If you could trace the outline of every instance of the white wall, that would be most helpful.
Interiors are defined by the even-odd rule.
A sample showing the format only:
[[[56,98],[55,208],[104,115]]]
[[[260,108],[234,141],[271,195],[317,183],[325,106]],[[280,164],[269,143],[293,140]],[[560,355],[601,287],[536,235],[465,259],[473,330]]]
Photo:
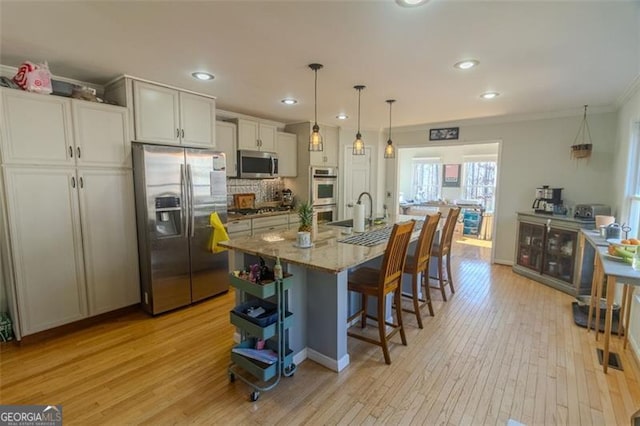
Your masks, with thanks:
[[[594,147],[591,158],[577,161],[570,158],[570,147],[574,141],[582,119],[582,115],[500,123],[479,122],[455,124],[460,126],[460,142],[502,141],[497,197],[496,215],[495,262],[509,264],[513,262],[515,246],[516,216],[517,211],[530,211],[535,189],[541,185],[564,188],[563,198],[567,206],[583,203],[595,203],[614,204],[614,195],[611,190],[614,186],[614,158],[616,126],[616,113],[601,113],[587,116]],[[414,129],[395,129],[394,144],[400,147],[428,147],[428,127],[448,127],[451,123],[439,123]],[[386,181],[389,188],[393,188],[393,197],[397,200],[398,192],[395,186],[395,167],[387,167]]]
[[[497,160],[498,148],[498,143],[483,144],[476,144],[414,148],[403,148],[398,150],[399,182],[399,191],[403,192],[405,199],[410,199],[415,197],[411,189],[412,161],[415,158],[439,158],[443,164],[462,164],[465,160],[465,156],[495,156]],[[463,198],[462,193],[462,186],[454,188],[442,188],[442,198],[451,201]]]
[[[616,212],[617,211],[623,212],[622,221],[629,222],[628,213],[628,207],[626,204],[626,198],[628,194],[629,188],[621,183],[625,181],[630,171],[636,171],[640,168],[640,164],[630,162],[632,135],[632,128],[640,122],[640,84],[638,84],[635,91],[622,106],[618,112],[617,133],[617,140],[614,164],[613,169],[614,183],[612,187]],[[636,355],[640,360],[640,291],[636,290],[632,302],[630,328],[630,343]],[[634,230],[639,235],[638,230]]]

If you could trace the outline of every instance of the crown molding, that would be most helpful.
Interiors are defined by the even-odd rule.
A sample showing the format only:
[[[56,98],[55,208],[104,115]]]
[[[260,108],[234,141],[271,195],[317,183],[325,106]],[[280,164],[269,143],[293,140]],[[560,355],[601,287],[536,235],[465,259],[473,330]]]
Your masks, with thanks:
[[[435,127],[455,127],[475,125],[480,125],[499,124],[528,121],[532,121],[568,117],[582,116],[584,112],[582,105],[580,108],[539,113],[519,114],[495,116],[467,119],[453,121],[428,123],[418,125],[398,127],[394,127],[394,132],[398,133],[402,133],[428,130]],[[611,113],[617,111],[618,108],[614,105],[608,105],[606,106],[589,106],[589,115]]]
[[[617,98],[614,104],[618,110],[620,108],[640,89],[640,74],[638,74],[623,93]]]

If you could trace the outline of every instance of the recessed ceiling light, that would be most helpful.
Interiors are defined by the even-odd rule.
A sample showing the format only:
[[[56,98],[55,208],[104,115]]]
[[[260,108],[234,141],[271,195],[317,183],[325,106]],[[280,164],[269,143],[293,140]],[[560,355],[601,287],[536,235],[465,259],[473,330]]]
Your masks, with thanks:
[[[344,120],[348,119],[348,115],[347,115],[343,113],[336,115],[336,118],[340,120]]]
[[[282,99],[281,102],[287,105],[292,105],[297,104],[298,101],[296,99],[290,98],[284,98],[286,99]]]
[[[407,7],[414,7],[422,5],[428,2],[430,0],[396,0],[396,1],[400,6]]]
[[[464,70],[472,68],[478,65],[479,61],[472,59],[467,59],[469,60],[464,60],[456,63],[453,67]]]
[[[199,80],[204,81],[212,80],[215,78],[214,75],[211,74],[206,72],[193,72],[192,75],[194,78]]]
[[[492,99],[500,95],[499,94],[498,92],[486,92],[480,95],[480,97],[484,99]]]

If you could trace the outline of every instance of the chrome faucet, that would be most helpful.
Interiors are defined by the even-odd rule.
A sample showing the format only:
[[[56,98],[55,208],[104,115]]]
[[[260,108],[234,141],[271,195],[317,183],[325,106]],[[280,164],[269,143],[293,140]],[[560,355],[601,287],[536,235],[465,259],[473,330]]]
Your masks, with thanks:
[[[370,225],[373,224],[373,216],[372,212],[373,206],[373,202],[372,197],[370,193],[365,191],[360,194],[357,200],[357,204],[361,204],[361,200],[364,195],[368,195],[370,202],[370,210],[368,220]]]

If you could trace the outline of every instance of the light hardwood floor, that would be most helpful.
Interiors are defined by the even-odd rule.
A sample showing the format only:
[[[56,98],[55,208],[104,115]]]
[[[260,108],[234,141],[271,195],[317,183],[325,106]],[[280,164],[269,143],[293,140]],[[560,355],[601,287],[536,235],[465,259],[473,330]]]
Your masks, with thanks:
[[[385,365],[380,348],[350,339],[351,365],[338,375],[308,360],[302,363],[293,378],[284,378],[274,390],[263,393],[257,403],[248,402],[249,387],[238,381],[230,385],[227,374],[233,331],[227,316],[233,304],[233,293],[155,319],[136,312],[57,337],[23,345],[3,344],[0,349],[0,403],[5,404],[62,404],[65,424],[158,424],[181,423],[206,424],[359,424],[363,423],[422,424],[505,424],[510,418],[526,424],[562,424],[579,425],[628,424],[630,415],[640,408],[639,371],[629,349],[624,352],[617,337],[612,338],[614,351],[620,354],[625,372],[610,369],[606,376],[597,361],[595,336],[572,324],[571,297],[529,279],[513,274],[510,267],[488,264],[489,249],[455,243],[453,262],[457,293],[444,304],[434,291],[436,317],[425,317],[425,329],[417,329],[415,317],[405,313],[408,346],[402,346],[396,336],[391,347],[392,366]]]

